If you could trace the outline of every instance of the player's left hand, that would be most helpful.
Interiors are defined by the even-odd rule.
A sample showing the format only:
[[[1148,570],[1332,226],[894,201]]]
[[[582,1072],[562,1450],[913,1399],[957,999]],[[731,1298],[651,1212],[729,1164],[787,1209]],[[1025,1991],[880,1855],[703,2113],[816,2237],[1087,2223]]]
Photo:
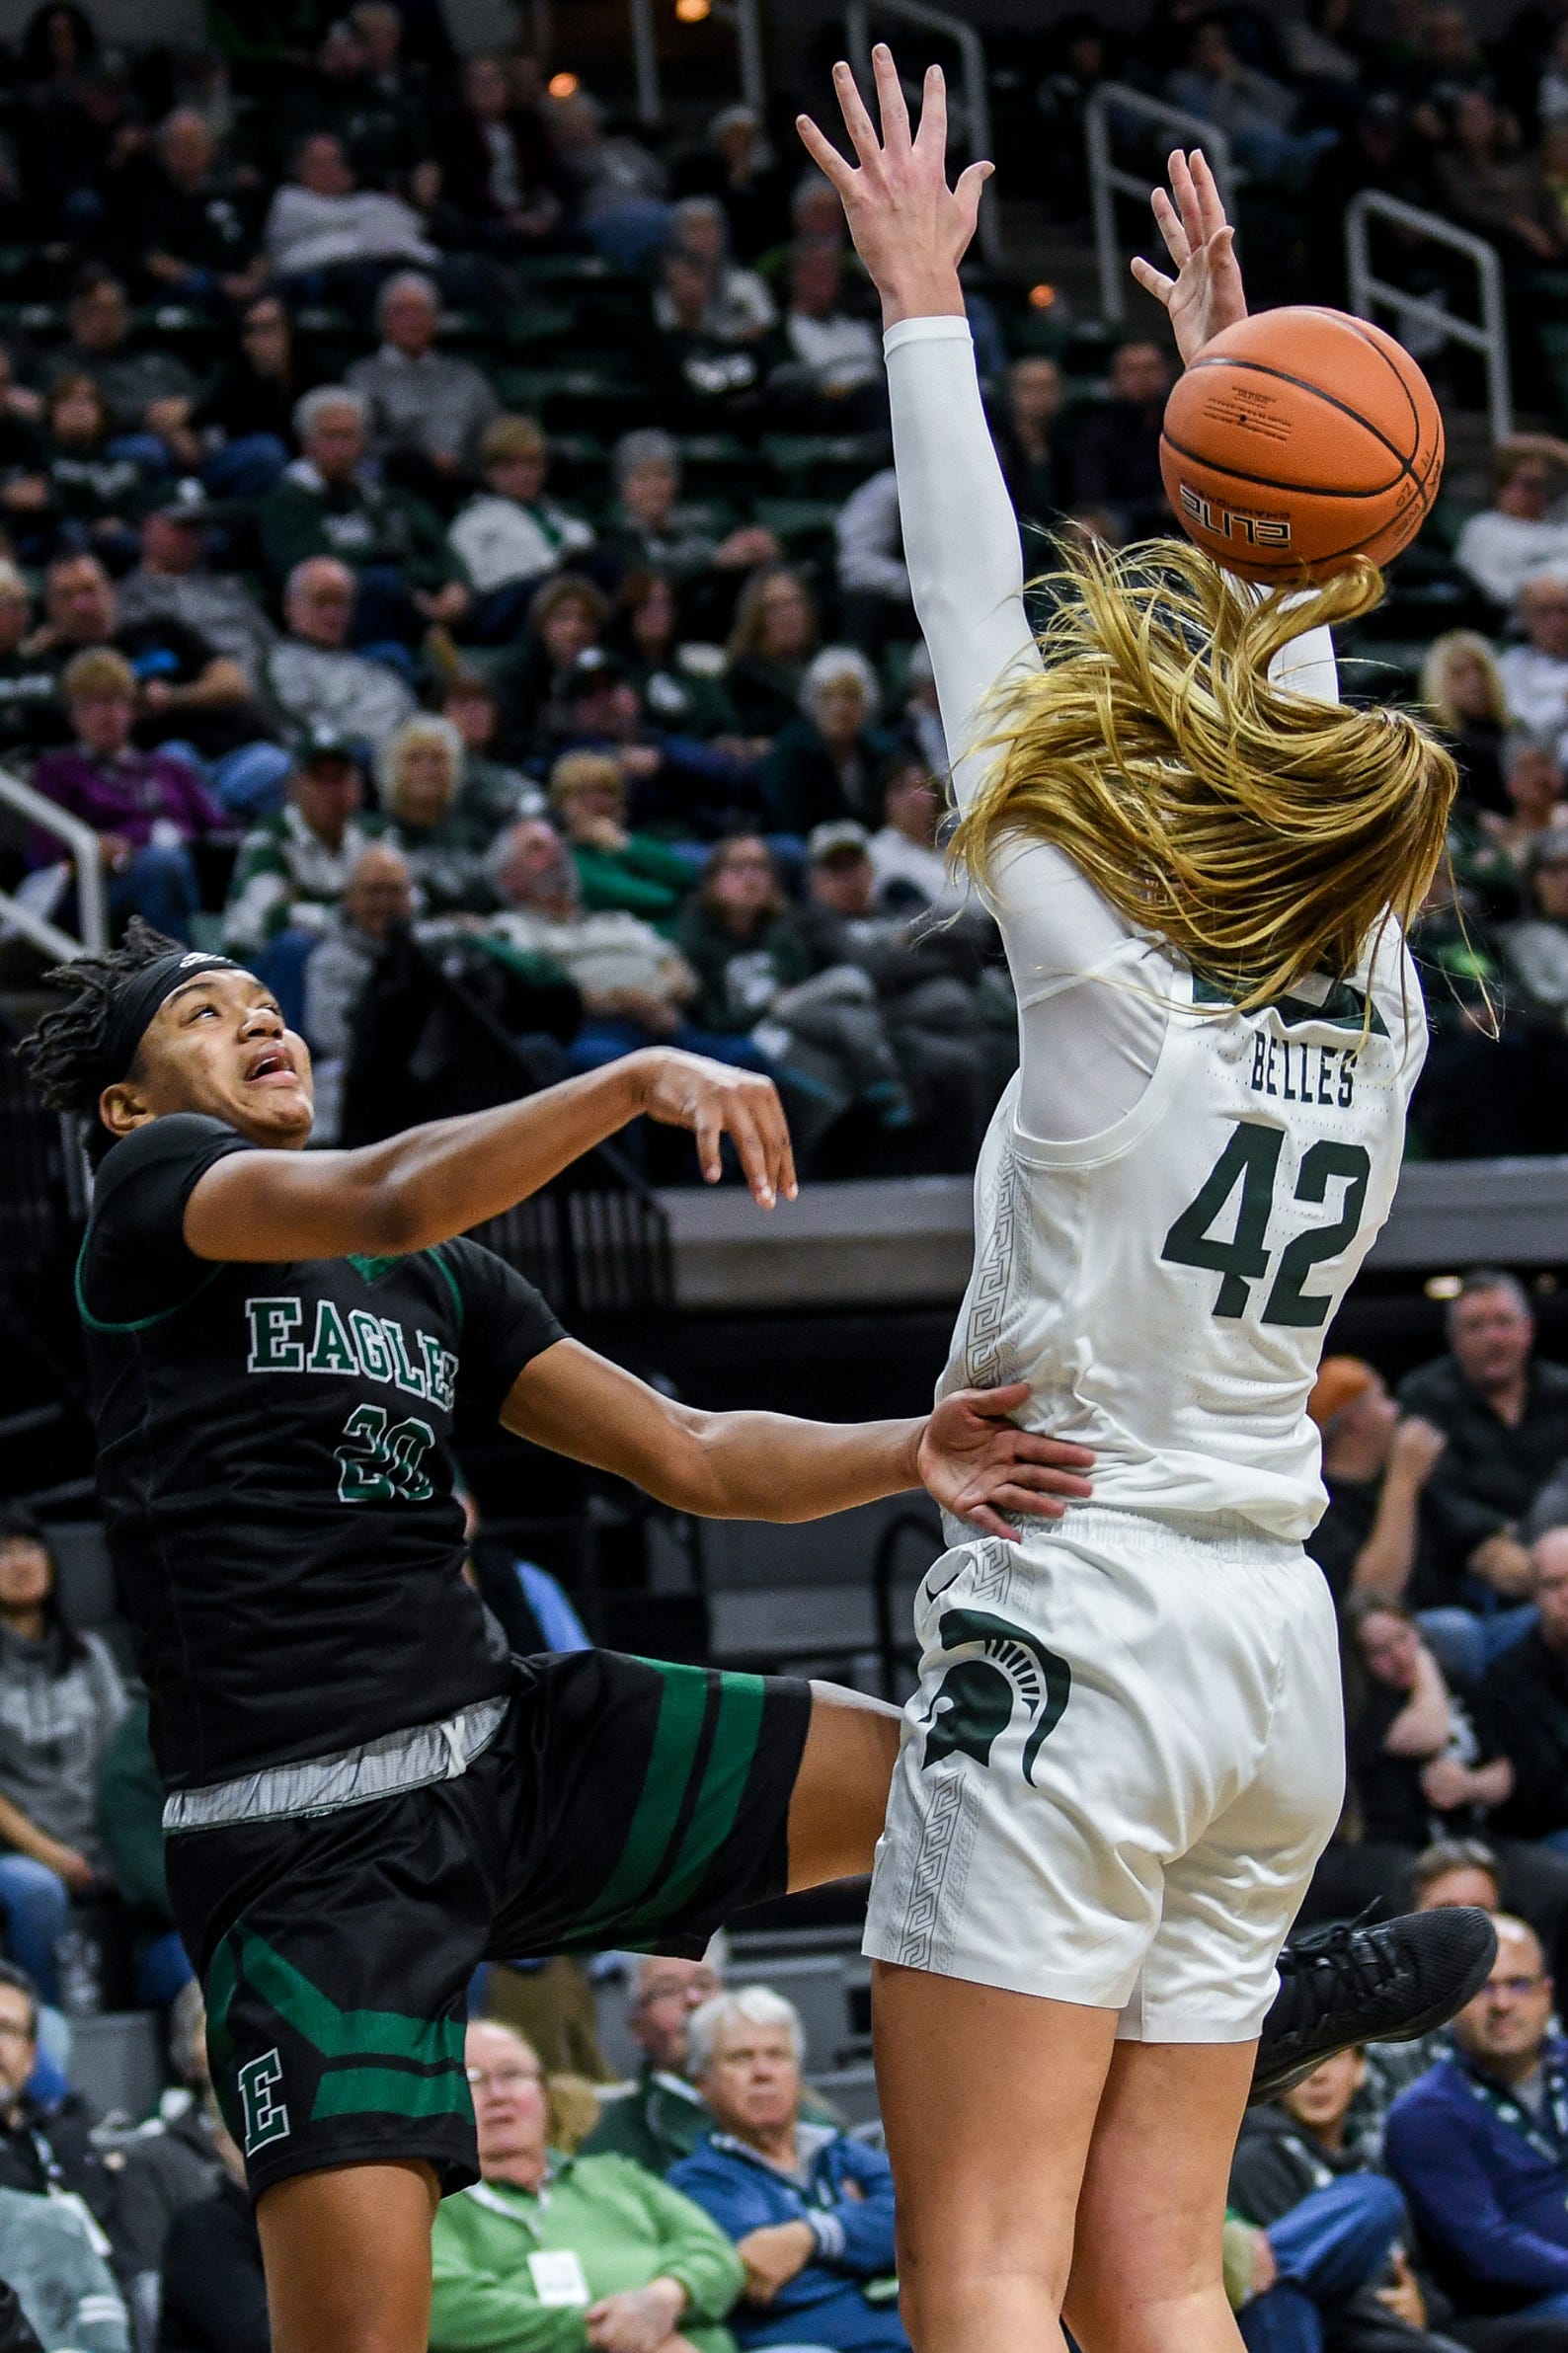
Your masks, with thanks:
[[[1178,148],[1167,159],[1171,194],[1157,188],[1150,196],[1156,221],[1178,274],[1174,280],[1140,256],[1130,265],[1137,281],[1166,308],[1184,366],[1190,364],[1214,337],[1247,316],[1247,306],[1230,225],[1214,176],[1200,148],[1185,156]]]
[[[1020,1381],[990,1389],[965,1389],[940,1400],[926,1423],[917,1451],[919,1475],[928,1492],[947,1511],[983,1532],[1017,1542],[1021,1535],[1010,1517],[1060,1518],[1068,1501],[1089,1499],[1094,1455],[1088,1448],[1021,1430],[1009,1419],[1029,1398],[1029,1384]]]

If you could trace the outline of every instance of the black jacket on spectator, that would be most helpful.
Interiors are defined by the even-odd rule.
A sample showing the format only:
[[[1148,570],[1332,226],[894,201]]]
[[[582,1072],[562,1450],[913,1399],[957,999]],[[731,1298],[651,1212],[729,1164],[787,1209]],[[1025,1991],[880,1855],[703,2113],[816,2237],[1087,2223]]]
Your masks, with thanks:
[[[210,2196],[185,2208],[175,2220],[168,2238],[164,2265],[159,2353],[270,2353],[271,2339],[260,2240],[249,2199],[238,2185],[226,2178]]]
[[[1170,529],[1171,519],[1159,466],[1159,415],[1138,404],[1118,400],[1082,404],[1068,413],[1060,429],[1058,470],[1066,505],[1072,509],[1105,508],[1124,518],[1132,537]]]
[[[1504,1652],[1488,1669],[1477,1689],[1476,1710],[1481,1738],[1492,1752],[1506,1755],[1514,1765],[1515,1785],[1511,1797],[1491,1818],[1498,1833],[1524,1839],[1537,1839],[1568,1826],[1568,1661],[1549,1647],[1536,1627]]]
[[[80,2197],[113,2241],[116,2237],[117,2180],[91,2140],[91,2118],[79,2095],[71,2094],[56,2108],[47,2111],[25,2093],[0,2120],[0,2186],[38,2196],[60,2190]]]
[[[192,191],[179,186],[153,157],[126,169],[116,193],[123,252],[129,271],[140,279],[143,258],[154,251],[215,278],[244,272],[260,242],[254,207],[214,185]],[[163,281],[149,277],[143,281],[153,295],[169,299],[169,288]]]
[[[1382,1477],[1370,1481],[1330,1480],[1325,1476],[1329,1499],[1327,1509],[1305,1545],[1323,1573],[1338,1605],[1350,1594],[1356,1560],[1372,1533],[1381,1500]],[[1467,1605],[1459,1581],[1468,1551],[1446,1498],[1429,1485],[1420,1498],[1415,1556],[1404,1601],[1415,1609]]]
[[[1568,1451],[1568,1369],[1537,1358],[1531,1364],[1524,1412],[1517,1426],[1507,1424],[1463,1375],[1454,1358],[1448,1354],[1412,1373],[1398,1388],[1398,1401],[1405,1412],[1419,1415],[1444,1431],[1449,1443],[1428,1484],[1428,1493],[1440,1501],[1467,1557],[1481,1543],[1524,1517],[1533,1497]]]
[[[126,2277],[161,2271],[174,2221],[192,2204],[207,2197],[225,2177],[223,2162],[194,2098],[189,2105],[119,2138],[114,2145],[124,2159],[116,2197],[116,2239]]]

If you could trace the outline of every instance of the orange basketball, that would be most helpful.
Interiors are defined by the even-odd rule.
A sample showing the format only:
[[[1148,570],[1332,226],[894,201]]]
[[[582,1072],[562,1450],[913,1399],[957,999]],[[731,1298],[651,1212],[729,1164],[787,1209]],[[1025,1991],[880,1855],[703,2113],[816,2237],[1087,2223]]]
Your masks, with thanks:
[[[1445,451],[1443,424],[1432,391],[1418,365],[1393,338],[1366,321],[1326,308],[1291,306],[1257,314],[1220,333],[1179,378],[1165,406],[1160,464],[1168,498],[1190,538],[1228,570],[1249,579],[1278,583],[1330,576],[1361,555],[1381,566],[1416,534],[1438,492]]]

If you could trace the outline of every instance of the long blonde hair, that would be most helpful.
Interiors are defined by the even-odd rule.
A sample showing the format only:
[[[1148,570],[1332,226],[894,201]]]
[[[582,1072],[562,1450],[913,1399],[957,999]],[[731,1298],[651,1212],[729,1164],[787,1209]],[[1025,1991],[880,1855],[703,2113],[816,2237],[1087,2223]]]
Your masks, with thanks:
[[[1280,649],[1317,624],[1349,622],[1380,598],[1381,577],[1366,563],[1312,590],[1246,591],[1190,544],[1164,540],[1119,551],[1093,543],[1073,548],[1048,585],[1058,601],[1040,639],[1044,665],[997,689],[980,745],[992,756],[989,776],[954,835],[953,853],[983,879],[1009,837],[1055,841],[1132,925],[1157,936],[1245,1007],[1256,1007],[1320,969],[1348,978],[1387,909],[1409,924],[1440,859],[1457,775],[1452,759],[1408,712],[1330,705],[1270,683],[1268,666]]]
[[[1485,637],[1472,630],[1453,630],[1438,637],[1429,649],[1422,667],[1420,685],[1422,703],[1448,733],[1462,734],[1465,723],[1452,698],[1450,669],[1455,658],[1469,657],[1478,664],[1487,681],[1489,700],[1488,718],[1498,727],[1506,731],[1512,723],[1507,696],[1495,653]]]

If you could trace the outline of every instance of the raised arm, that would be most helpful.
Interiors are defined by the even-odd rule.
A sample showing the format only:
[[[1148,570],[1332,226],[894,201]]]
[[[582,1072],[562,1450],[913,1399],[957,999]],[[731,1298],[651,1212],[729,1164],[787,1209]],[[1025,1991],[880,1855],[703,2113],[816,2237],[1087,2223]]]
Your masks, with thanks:
[[[972,798],[983,776],[983,764],[964,755],[980,701],[1010,668],[1040,662],[1023,605],[1023,571],[1017,526],[981,404],[957,266],[974,232],[979,196],[992,166],[972,163],[951,191],[946,184],[946,92],[939,67],[927,72],[918,130],[913,133],[890,51],[879,43],[873,54],[882,126],[880,139],[845,64],[835,67],[835,87],[859,168],[842,158],[809,118],[800,118],[801,137],[840,194],[855,243],[881,295],[904,553],[916,616],[927,641],[960,805]]]
[[[604,1070],[560,1083],[511,1105],[416,1127],[378,1143],[352,1150],[235,1152],[216,1161],[194,1186],[184,1214],[184,1239],[196,1256],[220,1261],[267,1262],[347,1255],[408,1253],[462,1233],[521,1201],[639,1115],[694,1133],[704,1176],[715,1182],[721,1173],[721,1138],[732,1137],[753,1197],[766,1210],[797,1191],[787,1129],[774,1087],[763,1077],[673,1050],[653,1049],[624,1058]]]

